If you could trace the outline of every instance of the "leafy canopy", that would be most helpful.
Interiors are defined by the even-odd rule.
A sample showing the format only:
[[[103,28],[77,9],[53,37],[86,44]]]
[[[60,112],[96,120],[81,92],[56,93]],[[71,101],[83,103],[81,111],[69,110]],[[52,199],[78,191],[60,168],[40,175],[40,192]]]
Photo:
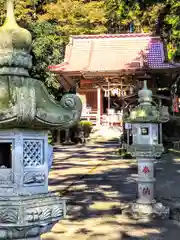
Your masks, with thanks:
[[[169,59],[180,60],[180,13],[180,1],[174,0],[95,0],[97,1],[89,0],[15,0],[15,14],[20,25],[30,30],[33,36],[32,53],[34,57],[34,66],[32,70],[33,77],[40,78],[47,85],[49,90],[58,98],[59,93],[60,83],[53,74],[49,73],[47,69],[48,65],[58,64],[63,60],[64,54],[64,48],[68,41],[70,35],[79,34],[123,33],[131,31],[138,32],[149,32],[160,35],[166,39],[168,48]],[[4,5],[6,0],[0,0],[0,24],[3,24],[5,13]]]

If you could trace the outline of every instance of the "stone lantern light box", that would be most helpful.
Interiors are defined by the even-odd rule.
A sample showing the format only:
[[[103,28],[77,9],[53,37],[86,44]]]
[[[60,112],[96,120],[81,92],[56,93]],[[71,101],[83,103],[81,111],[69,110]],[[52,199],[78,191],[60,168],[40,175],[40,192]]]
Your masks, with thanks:
[[[133,142],[139,144],[151,144],[149,145],[157,144],[158,142],[158,124],[149,123],[142,123],[140,124],[133,124],[132,126]]]
[[[152,91],[147,88],[147,83],[148,82],[144,81],[144,86],[142,90],[140,90],[138,94],[139,98],[139,105],[137,106],[131,111],[130,116],[126,117],[125,116],[125,121],[132,124],[133,144],[150,145],[157,145],[159,142],[158,136],[159,134],[159,123],[168,121],[169,117],[169,114],[167,108],[163,106],[159,109],[152,99]]]
[[[0,133],[0,195],[4,196],[6,191],[6,195],[19,194],[27,194],[44,193],[48,191],[48,158],[47,160],[48,152],[48,135],[47,131],[41,131],[39,132],[31,130],[22,130],[15,129],[7,131],[1,130]]]

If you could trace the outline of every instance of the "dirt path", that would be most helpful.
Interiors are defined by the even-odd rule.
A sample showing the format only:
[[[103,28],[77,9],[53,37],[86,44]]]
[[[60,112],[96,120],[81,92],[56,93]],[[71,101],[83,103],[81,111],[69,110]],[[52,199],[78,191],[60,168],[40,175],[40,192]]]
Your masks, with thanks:
[[[136,199],[136,184],[134,181],[137,169],[134,160],[129,160],[114,159],[110,158],[116,147],[101,145],[102,146],[76,147],[61,147],[55,150],[53,168],[49,177],[50,190],[60,191],[63,197],[67,198],[68,210],[68,217],[55,225],[51,232],[43,236],[43,240],[95,240],[101,239],[106,240],[158,240],[162,239],[173,240],[177,239],[174,234],[180,234],[180,230],[176,223],[169,220],[164,221],[148,222],[137,221],[129,219],[121,214],[121,209],[130,202]],[[158,164],[157,177],[158,181],[157,188],[157,192],[158,196],[165,196],[169,194],[174,195],[180,194],[178,186],[176,189],[175,185],[180,178],[178,171],[178,160],[174,164],[169,158]]]

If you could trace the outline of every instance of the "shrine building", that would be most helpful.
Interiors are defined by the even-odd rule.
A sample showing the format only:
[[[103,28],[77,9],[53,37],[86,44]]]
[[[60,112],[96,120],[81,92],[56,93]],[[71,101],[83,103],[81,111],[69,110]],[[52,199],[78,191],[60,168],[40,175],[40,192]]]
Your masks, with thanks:
[[[168,61],[166,46],[159,36],[153,36],[149,34],[141,34],[132,33],[128,34],[117,34],[95,35],[87,35],[71,36],[69,43],[66,47],[65,53],[64,62],[54,66],[49,66],[50,71],[57,74],[64,88],[68,91],[72,82],[78,82],[76,89],[76,93],[81,97],[83,104],[83,108],[82,119],[87,119],[93,121],[97,125],[109,124],[112,125],[121,123],[123,111],[130,109],[137,100],[137,93],[142,84],[140,80],[149,79],[148,86],[152,91],[155,101],[159,100],[162,104],[169,106],[172,102],[171,94],[169,90],[173,80],[180,72],[180,64]]]

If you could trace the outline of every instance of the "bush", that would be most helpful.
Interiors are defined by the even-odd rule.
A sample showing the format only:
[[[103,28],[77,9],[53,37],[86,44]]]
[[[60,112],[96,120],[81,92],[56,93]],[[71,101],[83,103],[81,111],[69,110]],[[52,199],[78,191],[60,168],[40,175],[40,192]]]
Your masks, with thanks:
[[[80,121],[80,123],[79,124],[81,129],[84,133],[84,138],[88,138],[91,132],[92,128],[92,123],[88,121]]]
[[[118,151],[118,153],[122,158],[127,159],[132,159],[132,155],[128,152],[127,151],[126,149],[122,148],[121,147]]]
[[[48,144],[52,144],[53,143],[53,139],[52,134],[50,131],[48,134]]]
[[[78,123],[82,126],[87,126],[92,127],[92,123],[88,121],[81,121]]]

